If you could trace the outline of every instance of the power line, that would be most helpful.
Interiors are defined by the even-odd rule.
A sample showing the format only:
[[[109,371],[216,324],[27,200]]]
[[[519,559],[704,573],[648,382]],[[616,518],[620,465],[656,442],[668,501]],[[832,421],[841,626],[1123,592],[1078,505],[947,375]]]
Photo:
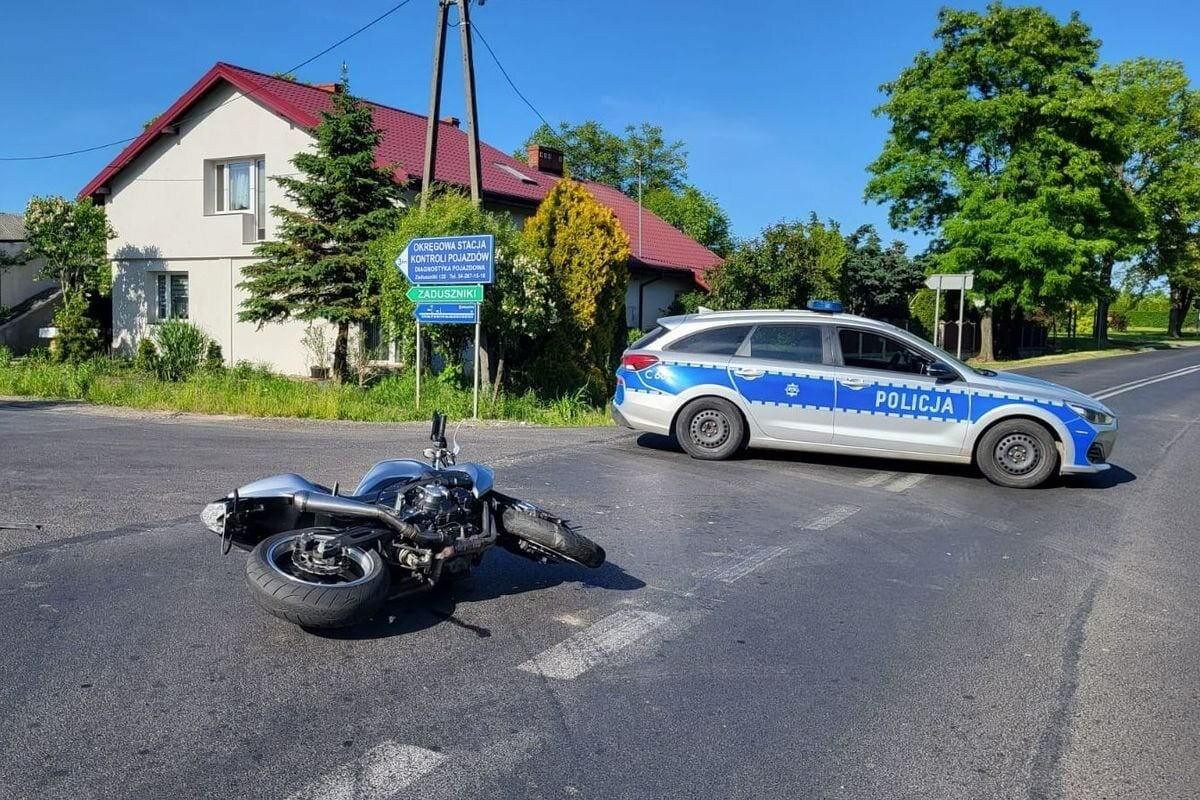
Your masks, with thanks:
[[[304,67],[361,34],[413,1],[403,0],[391,8],[348,35],[301,62],[283,71],[283,73],[292,73]],[[135,136],[99,145],[59,153],[31,156],[0,157],[0,162],[16,162],[46,160],[67,157],[96,151],[128,143],[133,141],[139,137]],[[240,97],[249,97],[268,84],[264,81],[248,92],[239,92],[229,99],[217,106],[204,112],[208,114]],[[178,124],[188,120],[188,115],[176,120],[174,124]]]
[[[553,130],[553,127],[540,112],[525,96],[517,87],[502,64],[479,28],[477,23],[472,22],[473,31],[484,45],[491,57],[510,86],[517,95],[538,117],[547,127]]]

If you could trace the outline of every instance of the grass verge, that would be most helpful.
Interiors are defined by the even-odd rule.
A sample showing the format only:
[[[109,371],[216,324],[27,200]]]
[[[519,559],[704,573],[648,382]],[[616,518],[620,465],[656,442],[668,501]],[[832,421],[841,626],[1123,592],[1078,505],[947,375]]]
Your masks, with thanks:
[[[1200,345],[1200,334],[1185,332],[1181,338],[1168,338],[1163,331],[1134,329],[1123,332],[1110,332],[1108,345],[1104,347],[1098,347],[1094,338],[1085,336],[1060,338],[1054,344],[1055,352],[1047,355],[1019,359],[982,362],[977,359],[970,359],[968,363],[983,367],[1019,368],[1079,361],[1123,355],[1151,350],[1161,350]]]
[[[435,408],[454,418],[470,418],[472,410],[472,390],[434,378],[423,380],[421,409],[416,409],[414,376],[386,377],[367,388],[294,379],[259,370],[237,369],[198,375],[177,383],[165,382],[110,361],[102,360],[75,365],[32,361],[0,362],[0,395],[79,400],[104,405],[213,414],[386,422],[425,420]],[[489,393],[481,391],[480,417],[555,426],[611,426],[608,410],[589,405],[580,394],[544,401],[532,394],[501,393],[493,406]]]

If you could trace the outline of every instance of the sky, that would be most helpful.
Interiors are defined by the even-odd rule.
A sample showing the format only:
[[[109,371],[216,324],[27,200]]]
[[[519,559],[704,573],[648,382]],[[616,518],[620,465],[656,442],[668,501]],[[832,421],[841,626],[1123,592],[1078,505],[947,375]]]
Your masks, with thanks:
[[[481,42],[474,44],[480,138],[508,153],[518,148],[542,120],[578,124],[591,119],[614,131],[647,122],[661,126],[668,139],[686,143],[689,181],[715,197],[729,215],[734,235],[746,238],[783,219],[807,218],[810,212],[838,221],[846,233],[867,222],[920,250],[922,237],[888,228],[886,208],[863,203],[867,165],[878,155],[887,134],[887,121],[871,114],[883,99],[878,86],[896,77],[920,49],[930,49],[939,3],[922,0],[835,2],[700,0],[488,0],[470,11],[477,33],[489,44],[528,105],[514,92]],[[165,109],[219,60],[270,73],[289,70],[395,6],[399,0],[164,3],[159,0],[64,1],[57,3],[16,3],[7,8],[0,57],[0,159],[62,153],[136,136],[146,121]],[[352,93],[421,114],[427,111],[437,0],[412,0],[387,18],[296,72],[299,81],[334,82],[344,61],[348,66]],[[1102,42],[1101,60],[1113,62],[1141,55],[1181,61],[1200,84],[1200,5],[1193,0],[1109,1],[1041,4],[1063,20],[1075,9]],[[32,161],[0,161],[0,211],[22,212],[30,195],[74,195],[121,150],[119,146],[73,156]],[[457,30],[448,43],[442,114],[465,117]],[[961,2],[954,6],[982,8],[985,3]]]

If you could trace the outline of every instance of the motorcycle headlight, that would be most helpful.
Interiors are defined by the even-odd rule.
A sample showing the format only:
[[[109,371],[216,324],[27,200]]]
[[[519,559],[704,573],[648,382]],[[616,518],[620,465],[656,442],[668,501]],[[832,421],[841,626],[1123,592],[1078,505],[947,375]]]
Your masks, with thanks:
[[[1077,404],[1068,404],[1070,408],[1082,418],[1089,423],[1097,425],[1108,425],[1113,423],[1114,417],[1107,413],[1085,406]]]
[[[219,501],[208,504],[203,510],[200,516],[202,522],[206,528],[215,533],[220,534],[224,533],[226,510],[226,505],[224,501]]]

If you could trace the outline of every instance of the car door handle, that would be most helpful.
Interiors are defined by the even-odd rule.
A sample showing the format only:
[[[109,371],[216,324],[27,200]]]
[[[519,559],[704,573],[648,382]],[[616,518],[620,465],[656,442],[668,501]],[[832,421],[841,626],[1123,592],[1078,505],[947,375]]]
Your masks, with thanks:
[[[745,368],[740,368],[734,371],[736,375],[747,380],[752,380],[761,377],[765,374],[763,370],[759,369]]]
[[[840,383],[848,388],[855,389],[862,389],[869,385],[869,381],[861,378],[844,378],[839,380]]]

